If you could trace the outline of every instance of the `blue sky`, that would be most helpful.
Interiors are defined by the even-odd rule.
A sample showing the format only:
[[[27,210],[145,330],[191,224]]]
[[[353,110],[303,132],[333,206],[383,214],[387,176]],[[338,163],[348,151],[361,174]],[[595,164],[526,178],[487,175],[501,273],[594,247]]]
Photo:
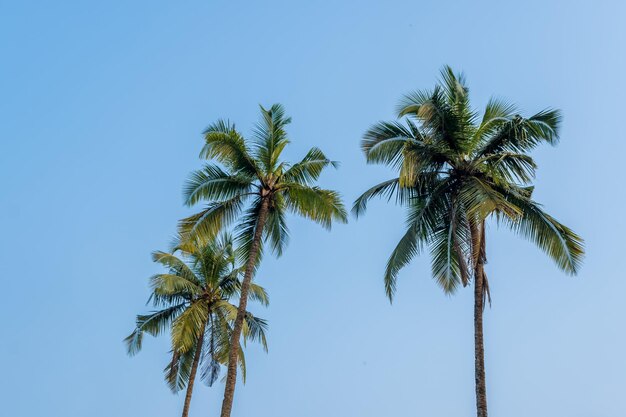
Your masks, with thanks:
[[[134,314],[146,311],[147,278],[159,270],[148,257],[153,250],[166,249],[178,219],[192,211],[182,206],[181,185],[190,171],[200,166],[201,130],[218,117],[230,118],[246,133],[257,119],[258,104],[282,103],[293,118],[288,159],[296,160],[315,144],[343,165],[322,177],[322,185],[340,190],[348,204],[368,186],[393,175],[387,169],[366,165],[358,147],[362,132],[378,120],[392,118],[395,105],[403,93],[432,86],[443,63],[465,72],[478,108],[493,94],[517,102],[527,115],[552,105],[564,111],[561,145],[534,152],[539,165],[536,196],[552,214],[586,238],[588,255],[579,277],[565,277],[536,247],[493,225],[488,232],[488,267],[494,304],[485,317],[488,390],[491,415],[513,417],[541,416],[608,417],[626,415],[626,359],[624,253],[624,120],[626,5],[620,1],[526,1],[244,2],[238,1],[0,2],[0,179],[0,215],[2,275],[1,393],[4,416],[175,416],[181,411],[183,396],[170,394],[161,377],[168,350],[167,338],[146,340],[142,354],[128,359],[121,340],[132,330]],[[373,204],[365,217],[329,232],[297,218],[290,218],[291,244],[282,259],[266,258],[257,278],[272,296],[269,310],[254,309],[270,322],[269,355],[254,346],[248,350],[249,381],[237,391],[234,415],[262,417],[376,416],[465,416],[474,414],[473,373],[472,290],[464,289],[452,298],[444,295],[429,276],[429,258],[421,257],[402,272],[394,305],[385,300],[381,278],[385,260],[404,230],[402,209],[382,202]],[[218,416],[222,384],[210,388],[198,385],[192,404],[191,415]]]

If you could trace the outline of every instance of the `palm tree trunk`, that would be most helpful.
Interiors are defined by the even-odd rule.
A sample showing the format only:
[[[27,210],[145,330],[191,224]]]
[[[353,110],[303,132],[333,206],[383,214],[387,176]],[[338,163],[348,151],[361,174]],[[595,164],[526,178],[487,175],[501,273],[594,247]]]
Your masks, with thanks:
[[[483,220],[479,228],[475,228],[476,235],[474,240],[479,246],[479,251],[476,257],[474,279],[474,328],[475,350],[475,380],[477,413],[477,417],[487,417],[487,405],[486,384],[484,354],[483,327],[483,316],[485,296],[485,287],[484,264],[486,259],[485,252],[485,224]]]
[[[251,245],[241,288],[240,300],[231,338],[230,345],[228,368],[224,395],[220,417],[230,417],[233,403],[237,372],[237,365],[239,344],[243,326],[243,321],[245,317],[246,311],[249,288],[255,267],[261,241],[263,229],[267,219],[269,204],[268,198],[263,198],[258,216],[258,221]]]
[[[192,396],[193,388],[197,371],[198,365],[200,360],[203,342],[204,337],[204,333],[202,333],[199,338],[197,344],[196,349],[193,360],[186,393],[182,417],[188,417],[190,403]]]

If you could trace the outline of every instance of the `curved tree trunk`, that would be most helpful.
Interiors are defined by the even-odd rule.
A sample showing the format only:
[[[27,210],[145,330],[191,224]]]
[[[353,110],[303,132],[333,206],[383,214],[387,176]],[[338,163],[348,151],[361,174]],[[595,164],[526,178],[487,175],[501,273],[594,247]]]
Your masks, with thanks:
[[[182,417],[188,417],[190,403],[192,396],[193,388],[197,371],[198,365],[200,360],[203,342],[204,337],[204,333],[202,333],[199,338],[193,360],[186,393]]]
[[[220,417],[230,417],[233,403],[237,372],[238,349],[246,311],[249,288],[254,271],[262,236],[263,229],[266,223],[269,206],[269,200],[265,197],[261,204],[257,226],[252,241],[241,288],[240,300],[231,338],[230,345],[228,368],[224,395]]]
[[[483,221],[478,228],[474,228],[474,244],[478,244],[478,252],[475,257],[474,284],[474,328],[475,350],[475,380],[477,413],[477,417],[487,417],[487,406],[486,383],[484,357],[483,326],[483,315],[486,290],[485,285],[484,264],[486,260],[485,248],[485,223]]]

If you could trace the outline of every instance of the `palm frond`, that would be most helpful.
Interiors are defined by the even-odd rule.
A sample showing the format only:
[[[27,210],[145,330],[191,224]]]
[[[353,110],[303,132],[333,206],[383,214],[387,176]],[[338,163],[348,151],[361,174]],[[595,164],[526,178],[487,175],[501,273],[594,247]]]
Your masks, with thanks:
[[[338,221],[343,223],[347,222],[347,214],[342,202],[339,194],[335,191],[322,189],[318,187],[310,187],[295,183],[287,183],[283,185],[285,201],[288,208],[295,213],[314,221],[326,228],[330,230],[333,220]]]
[[[191,372],[195,350],[199,347],[195,346],[186,352],[182,353],[176,351],[172,351],[172,359],[164,370],[165,378],[167,385],[174,394],[184,389],[187,385]]]
[[[508,225],[516,232],[533,242],[542,250],[565,272],[573,275],[577,273],[582,263],[584,255],[584,240],[568,227],[560,223],[551,216],[543,211],[539,205],[529,200],[508,196],[522,211],[522,216],[515,219],[505,219]]]
[[[250,176],[258,176],[259,170],[247,147],[243,138],[237,130],[234,125],[227,121],[219,120],[210,126],[204,131],[205,140],[205,144],[200,153],[200,157],[206,159],[215,159],[231,169],[232,171]]]
[[[239,195],[249,193],[252,188],[252,183],[253,177],[242,174],[229,174],[216,165],[208,164],[201,170],[194,171],[186,182],[183,189],[184,201],[187,206],[191,206],[202,200],[214,200],[218,201],[231,199]]]
[[[284,197],[280,194],[276,194],[274,197],[274,202],[268,212],[267,221],[265,227],[266,235],[266,239],[269,243],[273,252],[279,257],[282,256],[284,249],[288,243],[289,239],[289,230],[287,226],[286,219],[285,206]]]
[[[338,162],[329,160],[322,151],[318,148],[315,147],[310,149],[303,159],[289,168],[282,176],[283,181],[288,182],[293,182],[308,185],[317,180],[326,167],[331,166],[336,168],[339,166]]]
[[[177,351],[182,353],[186,352],[194,346],[200,335],[204,333],[206,324],[208,320],[208,302],[204,299],[199,299],[193,303],[173,321],[171,329],[172,346]]]
[[[179,222],[179,233],[187,238],[201,238],[206,240],[210,240],[217,236],[219,232],[236,220],[241,211],[247,196],[243,195],[238,195],[228,200],[210,202],[205,209],[198,213],[183,219]]]
[[[281,104],[274,104],[268,110],[261,106],[261,120],[254,128],[255,146],[254,152],[256,158],[263,167],[266,173],[275,171],[281,154],[284,148],[289,142],[285,129],[285,126],[291,122],[290,118],[286,117],[284,109]]]
[[[160,251],[156,251],[152,253],[152,257],[153,261],[161,264],[169,268],[171,272],[193,283],[200,285],[201,283],[200,279],[196,276],[192,269],[182,260],[173,254]]]
[[[187,303],[181,303],[147,315],[138,315],[136,321],[136,329],[127,337],[124,340],[127,346],[127,353],[132,356],[139,352],[142,348],[143,332],[147,333],[153,336],[157,336],[167,329],[168,329],[172,322],[183,310]]]

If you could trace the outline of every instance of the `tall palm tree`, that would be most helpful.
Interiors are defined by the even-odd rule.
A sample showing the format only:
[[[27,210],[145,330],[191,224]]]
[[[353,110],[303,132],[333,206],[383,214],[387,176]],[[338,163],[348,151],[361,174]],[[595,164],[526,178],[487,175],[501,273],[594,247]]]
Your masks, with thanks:
[[[236,223],[237,238],[245,268],[238,310],[231,338],[231,346],[237,346],[244,321],[250,283],[263,251],[263,243],[267,242],[277,256],[281,255],[288,238],[288,230],[285,217],[288,211],[310,219],[329,229],[333,220],[345,222],[347,217],[345,209],[337,192],[320,188],[315,184],[325,167],[337,165],[316,148],[312,148],[301,161],[292,165],[281,160],[281,153],[289,142],[285,127],[290,121],[281,105],[276,104],[267,109],[261,107],[261,120],[256,126],[251,140],[246,140],[229,121],[220,120],[209,126],[204,133],[205,144],[200,154],[202,158],[216,160],[220,165],[211,163],[191,175],[185,188],[185,201],[190,207],[203,200],[208,203],[204,210],[181,221],[180,228],[183,234],[210,238],[223,228]],[[235,390],[238,350],[230,349],[227,378],[221,413],[222,417],[230,416]]]
[[[483,339],[483,311],[486,299],[490,301],[489,284],[484,268],[486,259],[485,222],[492,218],[533,242],[555,261],[558,267],[567,273],[576,274],[583,258],[583,240],[570,229],[545,212],[532,198],[532,186],[536,165],[528,153],[540,143],[557,144],[560,111],[548,109],[527,118],[517,115],[515,106],[497,99],[490,99],[481,117],[470,105],[467,85],[462,74],[455,74],[450,67],[443,67],[439,84],[432,90],[414,92],[404,97],[398,108],[398,117],[404,121],[379,122],[365,133],[362,145],[368,163],[385,164],[399,170],[399,175],[368,190],[355,201],[353,211],[357,216],[363,213],[369,200],[377,196],[392,198],[408,208],[407,229],[388,260],[384,276],[385,291],[391,300],[396,289],[396,279],[399,271],[426,247],[431,253],[433,277],[446,293],[452,293],[461,285],[474,284],[475,372],[477,417],[487,417],[487,407]]]
[[[228,301],[240,292],[242,268],[236,268],[231,236],[223,235],[220,239],[204,244],[191,241],[175,243],[173,253],[153,252],[153,260],[167,268],[167,273],[154,275],[151,279],[152,293],[149,300],[158,310],[146,315],[138,315],[135,329],[125,340],[130,356],[135,354],[141,349],[144,332],[156,336],[167,330],[171,331],[172,360],[165,369],[165,378],[170,388],[174,393],[187,387],[182,416],[187,417],[197,371],[201,367],[201,379],[211,387],[219,375],[221,364],[227,363],[230,346],[230,337],[238,308]],[[243,323],[244,340],[258,340],[267,349],[265,333],[266,322],[246,311]],[[250,283],[249,288],[250,296],[265,305],[270,301],[263,287]],[[239,363],[245,380],[245,362],[242,349],[238,343]],[[181,252],[181,257],[176,256],[175,252]]]

